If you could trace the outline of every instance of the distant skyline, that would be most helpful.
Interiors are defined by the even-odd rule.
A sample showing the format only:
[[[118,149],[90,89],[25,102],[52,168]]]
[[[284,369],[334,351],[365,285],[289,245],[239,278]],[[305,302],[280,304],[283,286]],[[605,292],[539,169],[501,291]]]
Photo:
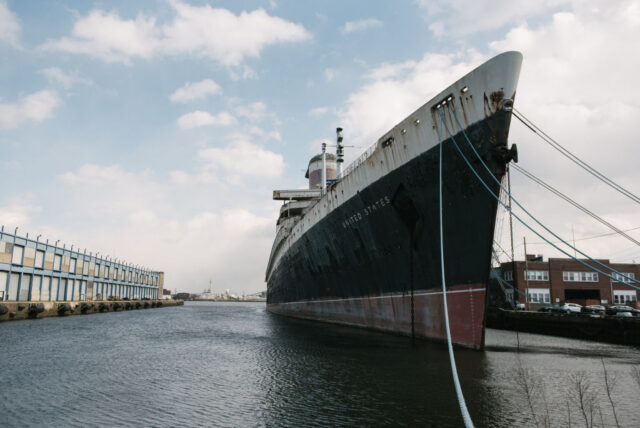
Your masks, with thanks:
[[[396,123],[448,85],[490,57],[507,50],[520,50],[525,58],[515,106],[565,146],[622,185],[639,195],[640,88],[635,82],[640,60],[632,49],[640,38],[640,1],[440,1],[221,1],[190,0],[88,1],[83,0],[31,1],[0,0],[0,169],[3,178],[0,199],[0,225],[47,238],[165,271],[167,288],[196,293],[208,288],[210,278],[215,293],[227,289],[248,294],[265,289],[264,276],[280,204],[271,200],[272,189],[305,187],[304,171],[323,140],[334,141],[336,125],[343,129],[350,161]],[[621,229],[639,228],[638,205],[609,190],[559,155],[514,119],[509,142],[518,144],[520,164]],[[616,236],[582,239],[610,231],[514,172],[513,194],[559,235],[572,240],[590,256],[622,262],[640,261],[640,247]],[[523,257],[523,235],[530,253],[561,255],[518,225],[514,234],[517,257]],[[508,224],[502,211],[498,216],[497,241],[508,247]],[[640,240],[640,228],[627,233]]]

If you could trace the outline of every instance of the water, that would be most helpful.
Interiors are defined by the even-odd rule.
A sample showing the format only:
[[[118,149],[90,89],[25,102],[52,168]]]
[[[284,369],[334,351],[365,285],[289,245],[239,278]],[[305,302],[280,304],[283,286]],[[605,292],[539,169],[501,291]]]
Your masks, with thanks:
[[[363,330],[284,318],[266,312],[264,303],[189,303],[181,307],[0,323],[0,427],[48,426],[286,426],[458,426],[462,424],[452,383],[446,346],[422,341],[413,345],[410,339]],[[602,356],[609,376],[617,378],[613,394],[621,426],[640,426],[640,414],[637,409],[640,386],[631,375],[631,367],[640,364],[640,349],[521,333],[519,350],[514,332],[487,330],[487,352],[455,350],[463,390],[476,426],[506,427],[535,425],[516,370],[521,365],[525,370],[525,380],[543,390],[549,412],[539,392],[534,403],[537,419],[549,413],[552,426],[568,426],[567,405],[573,426],[584,426],[569,381],[577,373],[586,373],[596,394],[593,407],[595,426],[615,426],[603,384]]]

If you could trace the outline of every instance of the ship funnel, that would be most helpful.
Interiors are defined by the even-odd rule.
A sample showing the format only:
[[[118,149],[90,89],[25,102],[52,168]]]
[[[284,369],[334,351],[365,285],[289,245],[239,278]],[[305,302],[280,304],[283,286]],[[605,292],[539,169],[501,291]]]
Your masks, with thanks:
[[[342,165],[344,161],[344,147],[342,143],[343,139],[342,133],[343,129],[340,127],[336,128],[337,140],[337,148],[336,152],[337,158],[337,179],[340,179],[342,176]]]

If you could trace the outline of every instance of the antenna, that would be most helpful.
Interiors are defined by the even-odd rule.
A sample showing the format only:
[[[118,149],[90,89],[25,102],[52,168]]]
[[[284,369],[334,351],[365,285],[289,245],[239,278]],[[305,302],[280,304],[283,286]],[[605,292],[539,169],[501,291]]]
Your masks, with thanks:
[[[339,180],[342,176],[342,165],[344,161],[344,146],[342,145],[343,137],[342,132],[344,128],[338,127],[336,128],[337,142],[337,148],[336,152],[337,158],[337,179]]]

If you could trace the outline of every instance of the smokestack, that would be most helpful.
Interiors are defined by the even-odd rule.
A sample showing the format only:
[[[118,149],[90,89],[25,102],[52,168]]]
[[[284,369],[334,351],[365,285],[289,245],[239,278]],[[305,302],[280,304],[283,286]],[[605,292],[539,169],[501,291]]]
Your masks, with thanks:
[[[322,142],[322,168],[321,175],[322,179],[321,184],[321,192],[323,196],[326,192],[326,143]]]
[[[336,128],[337,140],[337,148],[336,152],[337,160],[337,178],[338,180],[342,178],[342,165],[344,161],[344,147],[342,144],[343,138],[342,133],[343,129],[340,127]]]

